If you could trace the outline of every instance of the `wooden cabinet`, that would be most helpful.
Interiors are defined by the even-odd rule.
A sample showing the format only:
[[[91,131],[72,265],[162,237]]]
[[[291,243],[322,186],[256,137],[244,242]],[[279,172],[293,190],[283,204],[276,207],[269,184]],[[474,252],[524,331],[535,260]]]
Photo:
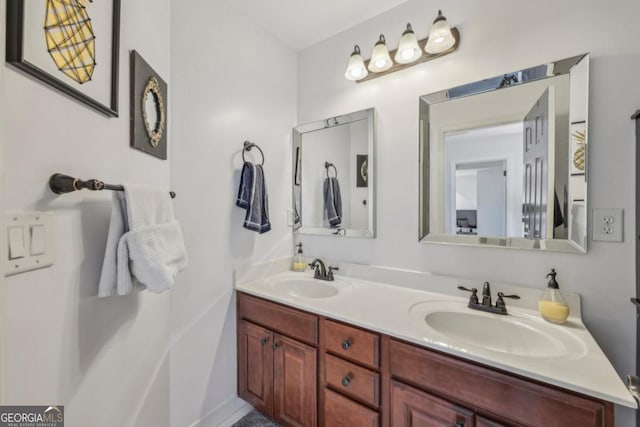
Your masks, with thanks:
[[[475,417],[473,412],[469,410],[427,393],[416,389],[396,381],[391,382],[391,425],[395,427],[430,427],[443,426],[466,427],[475,427]]]
[[[310,410],[317,405],[316,392],[317,388],[316,383],[317,374],[316,361],[316,349],[291,339],[276,334],[274,338],[275,349],[273,362],[274,408],[273,415],[274,419],[284,425],[291,426],[316,426],[316,410]]]
[[[317,338],[317,318],[309,314],[240,294],[238,298],[238,394],[262,413],[276,420],[280,425],[290,427],[315,427],[317,423],[317,352],[316,348],[278,332],[285,332],[312,343]]]
[[[273,418],[283,426],[310,427],[430,427],[434,426],[461,427],[614,427],[612,403],[565,390],[366,330],[241,293],[238,297],[238,390],[240,396],[261,412]]]
[[[321,426],[327,427],[342,426],[354,426],[379,427],[381,418],[380,411],[380,396],[381,392],[379,367],[380,357],[380,338],[378,334],[328,319],[322,318],[320,322],[321,380]]]
[[[273,351],[272,347],[273,339],[273,332],[245,321],[240,321],[237,329],[238,343],[238,383],[239,395],[259,411],[266,414],[271,414],[273,410]]]

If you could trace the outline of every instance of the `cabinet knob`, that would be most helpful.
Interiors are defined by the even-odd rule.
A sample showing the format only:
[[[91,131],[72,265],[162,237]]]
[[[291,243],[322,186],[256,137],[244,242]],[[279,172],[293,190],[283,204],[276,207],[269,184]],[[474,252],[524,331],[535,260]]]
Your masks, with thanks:
[[[343,341],[341,345],[342,349],[345,350],[349,350],[351,347],[351,342],[348,338],[347,340]]]
[[[272,346],[273,350],[275,350],[279,348],[279,343],[275,342],[274,342]]]
[[[261,345],[263,345],[263,346],[267,344],[269,340],[269,338],[267,337],[265,337],[260,340]]]
[[[349,386],[351,381],[351,377],[348,375],[346,375],[342,380],[341,382],[344,387],[348,387]]]

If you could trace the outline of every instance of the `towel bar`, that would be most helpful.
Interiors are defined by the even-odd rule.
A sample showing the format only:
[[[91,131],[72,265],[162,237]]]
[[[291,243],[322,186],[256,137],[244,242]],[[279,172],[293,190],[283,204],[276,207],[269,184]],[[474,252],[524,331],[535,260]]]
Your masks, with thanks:
[[[325,161],[325,164],[324,164],[326,171],[326,175],[328,179],[329,177],[329,168],[332,167],[333,167],[335,174],[336,179],[337,177],[337,169],[334,164],[330,163]]]
[[[263,166],[265,162],[265,157],[263,152],[260,147],[256,144],[249,141],[244,141],[243,145],[242,156],[243,162],[246,162],[245,157],[245,151],[250,151],[253,147],[257,148],[260,153],[262,157],[262,163],[259,165]]]
[[[93,191],[107,190],[120,191],[124,191],[123,185],[117,185],[107,184],[96,179],[83,180],[67,175],[59,173],[54,173],[49,180],[49,188],[56,194],[63,194],[86,189]],[[172,191],[169,193],[172,199],[176,197],[176,193]]]

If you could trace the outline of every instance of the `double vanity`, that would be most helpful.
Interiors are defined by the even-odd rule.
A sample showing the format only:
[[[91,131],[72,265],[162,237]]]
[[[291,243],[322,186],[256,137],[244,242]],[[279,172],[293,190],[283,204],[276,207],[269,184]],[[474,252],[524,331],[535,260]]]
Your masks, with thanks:
[[[579,296],[567,296],[572,315],[565,325],[552,324],[543,320],[534,308],[539,291],[502,284],[491,284],[495,292],[518,293],[522,299],[506,301],[508,316],[468,309],[468,294],[457,289],[458,285],[476,286],[475,281],[461,281],[454,278],[368,266],[342,264],[333,281],[315,280],[312,273],[287,272],[284,261],[256,267],[237,282],[238,354],[238,395],[284,426],[407,426],[430,425],[467,426],[613,426],[614,404],[636,408],[636,403],[580,319]]]

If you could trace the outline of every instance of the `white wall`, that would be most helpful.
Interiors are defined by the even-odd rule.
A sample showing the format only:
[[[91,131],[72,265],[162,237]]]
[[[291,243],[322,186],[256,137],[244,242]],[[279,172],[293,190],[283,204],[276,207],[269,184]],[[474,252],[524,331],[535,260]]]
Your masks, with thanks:
[[[178,280],[172,291],[171,408],[171,426],[182,427],[198,422],[199,426],[214,426],[236,409],[236,381],[235,301],[233,297],[233,267],[241,263],[263,261],[293,254],[291,229],[286,226],[286,214],[291,205],[291,133],[296,123],[296,55],[222,1],[193,0],[187,5],[182,1],[172,1],[172,64],[173,88],[172,97],[173,185],[178,194],[176,201],[177,213],[181,217],[191,266]],[[260,145],[266,157],[264,168],[268,190],[272,230],[262,236],[241,227],[245,212],[234,205],[241,166],[241,149],[244,139]],[[247,155],[253,158],[255,150]]]
[[[168,426],[168,394],[169,293],[157,295],[146,292],[103,299],[96,298],[110,213],[111,192],[95,193],[86,191],[56,197],[48,190],[47,181],[52,172],[63,172],[86,178],[99,178],[111,183],[129,182],[170,187],[170,163],[129,148],[129,50],[136,48],[171,86],[169,44],[170,0],[122,1],[119,102],[120,118],[108,118],[5,65],[2,101],[6,107],[2,136],[5,141],[4,174],[4,207],[11,210],[50,210],[55,214],[56,262],[54,267],[10,277],[5,282],[3,315],[6,319],[2,344],[5,367],[2,377],[5,404],[65,404],[66,423],[69,427],[92,426]]]
[[[607,3],[590,0],[519,2],[517,7],[505,0],[456,0],[445,2],[411,0],[384,14],[301,52],[299,56],[298,93],[298,122],[306,122],[375,106],[377,113],[377,238],[373,240],[359,239],[336,239],[329,236],[301,236],[307,254],[357,262],[431,271],[437,273],[507,282],[542,289],[545,284],[544,275],[552,266],[558,269],[561,288],[582,294],[585,323],[621,375],[635,372],[635,310],[628,299],[635,294],[634,259],[634,128],[630,116],[640,103],[640,85],[633,84],[640,71],[640,54],[634,41],[640,37],[637,18],[640,14],[640,3],[635,0],[623,0]],[[518,69],[591,51],[591,83],[589,171],[590,175],[589,199],[592,207],[619,207],[625,209],[627,224],[624,244],[592,242],[586,255],[418,244],[418,96]],[[420,38],[424,37],[439,7],[462,34],[461,47],[455,54],[359,85],[345,80],[343,75],[352,45],[359,43],[366,58],[379,34],[384,33],[389,45],[395,48],[408,19]],[[618,410],[619,426],[631,426],[632,411]]]

